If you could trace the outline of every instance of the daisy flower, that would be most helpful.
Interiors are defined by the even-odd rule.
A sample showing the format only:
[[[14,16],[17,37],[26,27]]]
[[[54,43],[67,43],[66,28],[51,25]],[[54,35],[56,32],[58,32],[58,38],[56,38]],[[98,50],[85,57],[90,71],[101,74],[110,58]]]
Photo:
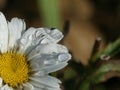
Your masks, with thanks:
[[[49,76],[49,73],[56,71],[60,69],[61,69],[67,65],[68,60],[70,60],[71,56],[68,52],[68,50],[65,46],[58,44],[57,44],[63,37],[63,35],[59,30],[55,29],[52,30],[47,28],[32,28],[32,27],[27,30],[26,29],[26,25],[24,21],[24,20],[16,18],[12,18],[10,22],[8,21],[6,21],[6,19],[2,12],[0,12],[0,90],[60,90],[60,86],[59,83],[61,83],[60,80],[57,79],[51,76]]]

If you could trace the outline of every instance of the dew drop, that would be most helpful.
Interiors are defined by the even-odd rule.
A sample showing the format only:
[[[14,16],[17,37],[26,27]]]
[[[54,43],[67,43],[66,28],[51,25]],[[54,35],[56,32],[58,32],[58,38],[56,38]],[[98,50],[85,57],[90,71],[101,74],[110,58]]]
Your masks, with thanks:
[[[71,58],[70,54],[61,54],[58,56],[58,60],[61,62],[63,62],[69,60]]]
[[[46,60],[45,59],[44,64],[48,66],[53,65],[53,63],[55,62]]]

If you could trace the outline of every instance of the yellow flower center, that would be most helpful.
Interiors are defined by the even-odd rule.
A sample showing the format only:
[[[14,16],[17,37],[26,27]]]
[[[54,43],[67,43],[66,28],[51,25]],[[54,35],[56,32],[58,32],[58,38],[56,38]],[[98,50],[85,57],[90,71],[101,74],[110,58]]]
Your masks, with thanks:
[[[0,55],[0,77],[3,79],[4,83],[5,83],[11,86],[12,87],[17,87],[24,82],[27,82],[28,80],[29,67],[27,61],[26,62],[26,57],[24,55],[13,53],[4,53]]]

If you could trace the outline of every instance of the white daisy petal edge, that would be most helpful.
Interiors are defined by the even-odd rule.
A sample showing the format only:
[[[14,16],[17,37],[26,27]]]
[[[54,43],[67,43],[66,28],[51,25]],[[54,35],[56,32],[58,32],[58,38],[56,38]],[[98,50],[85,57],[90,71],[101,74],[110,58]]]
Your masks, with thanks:
[[[6,83],[6,85],[2,85],[3,81],[2,77],[1,79],[0,77],[0,90],[13,90],[13,88],[8,86]]]
[[[9,48],[15,47],[13,46],[16,46],[18,38],[19,39],[20,39],[22,32],[26,29],[26,25],[24,21],[24,20],[16,18],[12,18],[11,22],[8,22],[9,38],[9,46],[8,44]]]
[[[24,78],[19,80],[23,80],[22,84],[21,81],[15,79],[16,82],[14,84],[14,80],[9,82],[8,76],[13,75],[14,78],[17,75],[13,73],[7,76],[3,77],[0,71],[0,75],[0,90],[61,90],[59,84],[62,82],[54,77],[50,76],[49,77],[49,73],[54,72],[63,68],[67,65],[69,60],[71,59],[71,55],[66,47],[57,43],[63,38],[63,34],[57,29],[54,29],[52,30],[48,28],[34,28],[32,27],[27,30],[26,29],[26,25],[24,21],[24,20],[16,18],[11,19],[11,21],[10,22],[6,20],[4,15],[0,11],[0,50],[2,54],[1,55],[0,60],[1,58],[4,62],[4,59],[8,60],[17,59],[16,57],[18,57],[18,60],[24,61],[24,59],[25,59],[27,63],[23,64],[16,63],[19,62],[20,61],[15,60],[6,62],[14,62],[17,64],[12,64],[18,66],[13,66],[12,69],[8,69],[10,70],[15,69],[17,72],[17,68],[15,67],[19,67],[22,65],[28,68],[24,70],[29,70],[29,74],[28,72],[26,76],[18,76],[21,77],[19,78],[24,77]],[[5,67],[5,71],[3,69],[3,73],[5,72],[5,76],[6,75],[6,69]],[[2,77],[6,78],[8,78],[4,80]],[[0,67],[4,66],[5,65],[0,65]],[[26,66],[26,64],[28,64],[29,67]],[[26,79],[27,76],[28,76],[28,79]],[[10,68],[12,67],[7,67]],[[12,59],[11,57],[12,55]]]
[[[5,18],[5,17],[1,11],[0,14],[0,49],[2,53],[3,51],[3,53],[7,51],[7,46],[8,48],[7,44],[8,46],[8,31],[7,22]]]

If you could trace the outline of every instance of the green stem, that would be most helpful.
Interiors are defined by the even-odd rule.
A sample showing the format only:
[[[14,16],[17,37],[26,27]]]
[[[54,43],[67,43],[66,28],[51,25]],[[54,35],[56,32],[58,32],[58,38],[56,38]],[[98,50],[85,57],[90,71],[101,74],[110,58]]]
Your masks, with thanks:
[[[60,13],[59,4],[58,0],[38,0],[38,3],[39,7],[42,17],[43,22],[45,26],[49,27],[58,28],[60,29],[60,22],[61,18]]]

